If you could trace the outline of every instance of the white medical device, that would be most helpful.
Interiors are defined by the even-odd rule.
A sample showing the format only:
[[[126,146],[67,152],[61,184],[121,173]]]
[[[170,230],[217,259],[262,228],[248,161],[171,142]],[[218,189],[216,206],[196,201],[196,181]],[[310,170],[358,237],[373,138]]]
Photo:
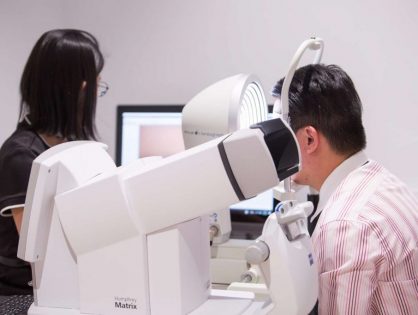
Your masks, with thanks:
[[[187,149],[240,129],[248,128],[252,125],[259,122],[267,120],[268,108],[263,89],[256,76],[249,74],[239,74],[219,81],[209,86],[200,92],[189,101],[184,107],[182,113],[182,129],[185,148]],[[211,241],[214,245],[221,244],[229,240],[231,232],[231,221],[229,208],[219,209],[210,215],[210,233]],[[219,262],[211,261],[212,262],[224,265],[226,261],[222,259]],[[241,269],[239,264],[232,264],[232,268]]]
[[[318,297],[318,276],[307,224],[307,218],[313,211],[313,204],[309,202],[299,203],[295,198],[294,192],[292,191],[290,177],[286,175],[283,184],[284,191],[279,191],[275,196],[280,202],[274,213],[270,215],[265,223],[262,234],[256,242],[247,249],[246,257],[249,262],[260,266],[263,277],[266,281],[272,301],[272,314],[306,314],[310,312]],[[324,41],[319,38],[312,38],[303,42],[296,52],[293,58],[283,84],[281,92],[281,99],[276,101],[273,108],[273,117],[278,117],[287,123],[289,122],[289,88],[298,64],[304,52],[308,49],[317,51],[313,64],[320,62],[324,47]],[[307,272],[307,269],[300,266],[289,268],[289,264],[302,261],[308,255],[313,272]],[[269,282],[277,277],[283,278],[288,285],[284,291],[278,282]],[[281,272],[282,268],[287,272]],[[306,289],[307,283],[310,289]],[[309,300],[307,304],[305,299]]]
[[[266,221],[261,235],[254,244],[248,247],[246,254],[246,260],[253,265],[259,265],[262,275],[268,286],[272,305],[280,306],[280,311],[285,314],[307,314],[318,296],[318,275],[314,273],[304,273],[305,269],[299,267],[291,268],[283,268],[301,260],[308,255],[312,265],[312,270],[316,269],[315,259],[312,253],[312,247],[307,226],[307,219],[313,210],[313,204],[309,202],[298,202],[295,192],[292,188],[290,178],[286,177],[282,184],[274,188],[274,197],[280,202],[274,213],[270,215]],[[322,39],[312,38],[303,42],[295,53],[290,65],[281,90],[281,99],[276,100],[273,110],[273,117],[278,117],[289,123],[289,108],[289,88],[298,64],[304,52],[308,49],[317,51],[313,63],[320,63],[324,46]],[[250,290],[264,294],[262,284],[256,283],[240,283],[234,282],[229,287],[233,289]],[[288,286],[284,290],[269,281],[277,277],[279,272],[282,279],[287,277]],[[256,269],[252,268],[245,275],[245,282],[256,282],[259,277]],[[278,313],[279,309],[273,306],[272,313]],[[310,301],[304,304],[306,300]]]
[[[286,75],[282,86],[280,98],[275,101],[273,108],[273,118],[282,118],[285,122],[289,123],[289,90],[294,74],[303,55],[308,49],[316,51],[316,53],[312,64],[318,64],[321,60],[324,48],[324,41],[320,38],[312,37],[301,44],[293,57]],[[284,200],[293,199],[294,195],[291,188],[291,182],[290,178],[286,178],[283,183],[284,192],[276,192],[277,198],[279,200]]]
[[[182,127],[184,144],[187,149],[240,129],[248,128],[255,123],[267,120],[268,108],[262,87],[257,77],[251,74],[238,74],[219,81],[202,90],[185,105],[182,112]],[[248,263],[245,259],[245,250],[252,241],[240,239],[230,239],[232,229],[229,205],[223,209],[216,209],[209,215],[209,229],[211,245],[211,253],[210,266],[211,282],[216,285],[226,286],[235,281],[239,281],[242,275],[248,271]],[[257,196],[254,202],[264,197]],[[270,204],[273,206],[273,199]]]
[[[166,158],[151,158],[134,162],[118,169],[99,142],[73,142],[55,146],[38,157],[33,163],[17,256],[31,263],[33,272],[34,302],[29,311],[29,315],[93,314],[264,314],[271,308],[271,304],[254,302],[250,293],[223,292],[211,290],[209,274],[209,239],[205,214],[251,197],[271,187],[298,170],[299,158],[296,139],[286,123],[279,119],[261,123],[251,129],[241,130]],[[268,283],[271,288],[281,287],[283,291],[293,286],[291,282],[317,271],[307,252],[289,265],[279,265]],[[305,310],[313,306],[310,299],[299,300],[294,297],[291,302],[304,303],[292,308]],[[268,257],[279,257],[278,249],[270,245]],[[288,310],[289,306],[273,304],[275,311]],[[161,195],[169,202],[162,202]],[[292,278],[297,270],[297,279]],[[270,265],[270,272],[275,268]]]
[[[247,128],[256,123],[267,120],[268,108],[264,93],[258,78],[250,74],[240,74],[226,78],[215,83],[204,89],[190,100],[185,106],[182,112],[182,124],[184,144],[187,149],[214,139],[237,130]]]

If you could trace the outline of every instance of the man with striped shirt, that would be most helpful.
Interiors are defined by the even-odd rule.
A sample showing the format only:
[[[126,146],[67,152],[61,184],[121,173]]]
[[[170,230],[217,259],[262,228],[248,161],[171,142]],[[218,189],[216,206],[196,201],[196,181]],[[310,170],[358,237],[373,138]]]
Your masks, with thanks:
[[[292,179],[297,183],[311,186],[320,192],[319,203],[316,211],[310,220],[316,224],[312,237],[316,257],[318,263],[320,284],[319,297],[319,314],[418,314],[418,200],[402,182],[377,162],[368,159],[363,150],[366,145],[366,138],[362,122],[362,105],[353,83],[347,74],[336,65],[307,65],[297,70],[290,86],[289,99],[289,110],[290,124],[296,135],[300,146],[302,158],[302,170]],[[283,78],[274,86],[273,93],[279,100],[283,82]]]

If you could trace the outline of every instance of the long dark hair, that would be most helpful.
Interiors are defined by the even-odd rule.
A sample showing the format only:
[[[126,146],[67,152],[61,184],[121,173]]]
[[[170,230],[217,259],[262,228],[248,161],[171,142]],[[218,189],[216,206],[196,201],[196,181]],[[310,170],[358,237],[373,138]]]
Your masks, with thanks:
[[[104,65],[104,60],[97,41],[94,36],[85,31],[69,29],[59,29],[46,32],[39,39],[32,50],[23,72],[20,85],[21,98],[20,111],[21,117],[28,113],[32,128],[38,132],[61,136],[70,139],[96,139],[95,116],[97,92],[97,83],[98,77]]]

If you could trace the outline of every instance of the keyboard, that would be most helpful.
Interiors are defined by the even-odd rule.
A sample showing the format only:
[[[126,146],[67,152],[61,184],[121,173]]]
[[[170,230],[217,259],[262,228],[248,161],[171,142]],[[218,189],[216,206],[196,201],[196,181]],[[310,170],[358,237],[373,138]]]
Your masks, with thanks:
[[[0,314],[3,315],[22,315],[27,314],[27,312],[29,308],[33,302],[33,296],[31,295],[14,295],[10,296],[1,296],[0,299]]]

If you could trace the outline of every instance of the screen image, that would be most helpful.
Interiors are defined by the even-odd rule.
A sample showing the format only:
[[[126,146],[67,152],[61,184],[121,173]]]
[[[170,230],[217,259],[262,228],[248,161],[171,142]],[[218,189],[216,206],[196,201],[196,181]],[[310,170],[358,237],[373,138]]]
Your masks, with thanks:
[[[138,153],[138,157],[159,156],[166,157],[175,153],[180,152],[184,150],[184,145],[181,136],[182,131],[180,126],[174,125],[161,125],[142,125],[139,130],[139,137],[140,149]]]
[[[152,156],[161,156],[165,157],[184,150],[184,146],[181,127],[181,111],[182,107],[165,108],[151,108],[147,107],[140,107],[136,112],[132,107],[119,112],[118,123],[120,119],[120,126],[118,126],[117,161],[117,165],[124,165],[133,160],[140,158]],[[167,110],[177,110],[177,112],[170,112]],[[157,112],[150,112],[147,110],[154,110]]]
[[[117,165],[125,165],[130,162],[137,159],[152,156],[160,156],[165,157],[185,150],[182,134],[181,122],[183,105],[119,105],[117,109],[117,127],[116,160]],[[261,234],[262,226],[266,218],[274,209],[274,205],[273,190],[268,190],[251,199],[240,202],[230,206],[232,227],[232,237],[253,239]]]

